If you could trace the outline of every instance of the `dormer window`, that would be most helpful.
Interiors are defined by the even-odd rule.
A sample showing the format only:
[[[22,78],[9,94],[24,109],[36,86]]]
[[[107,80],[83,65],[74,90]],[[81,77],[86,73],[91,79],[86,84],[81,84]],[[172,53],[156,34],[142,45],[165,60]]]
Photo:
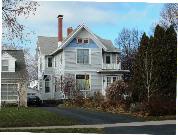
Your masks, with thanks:
[[[2,60],[2,71],[8,71],[9,67],[9,64],[8,60]]]
[[[82,38],[77,38],[77,43],[80,44],[82,43]]]

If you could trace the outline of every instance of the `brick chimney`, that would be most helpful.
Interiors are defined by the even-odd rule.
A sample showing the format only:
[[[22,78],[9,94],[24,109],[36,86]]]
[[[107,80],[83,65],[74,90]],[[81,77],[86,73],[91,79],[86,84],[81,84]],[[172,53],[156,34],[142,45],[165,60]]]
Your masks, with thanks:
[[[67,36],[71,33],[73,32],[73,28],[72,27],[68,27],[67,30]]]
[[[58,17],[58,44],[59,46],[62,42],[63,38],[62,33],[63,35],[62,30],[63,26],[62,25],[63,15],[58,15],[57,19]]]

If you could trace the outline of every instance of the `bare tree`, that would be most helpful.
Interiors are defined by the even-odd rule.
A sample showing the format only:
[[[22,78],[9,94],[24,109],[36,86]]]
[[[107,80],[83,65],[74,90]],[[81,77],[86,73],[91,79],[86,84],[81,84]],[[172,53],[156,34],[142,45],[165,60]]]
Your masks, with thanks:
[[[167,28],[171,25],[173,25],[176,31],[177,29],[178,31],[178,3],[168,3],[164,5],[164,7],[161,12],[160,17],[161,15],[160,23],[163,27]]]
[[[18,77],[19,77],[17,81],[19,85],[18,86],[17,92],[18,100],[17,99],[18,103],[18,110],[20,106],[27,106],[27,100],[26,102],[27,96],[27,90],[26,92],[28,77],[29,79],[28,74],[26,68],[24,70],[19,73],[18,72]]]
[[[4,38],[12,43],[14,43],[14,42],[15,39],[19,40],[23,42],[29,33],[24,33],[25,30],[25,26],[19,23],[18,18],[18,17],[23,16],[26,18],[28,18],[30,14],[34,14],[36,10],[39,5],[38,3],[34,1],[24,0],[2,0],[2,21],[3,33],[2,33]]]
[[[140,32],[136,29],[131,29],[123,28],[121,32],[120,32],[118,36],[115,40],[115,44],[122,50],[121,58],[122,62],[122,69],[130,70],[130,73],[129,74],[125,74],[124,77],[125,80],[129,80],[131,79],[133,75],[132,76],[133,66],[133,61],[135,57],[135,55],[136,53],[140,42],[141,32]]]
[[[66,75],[62,77],[63,76],[61,76],[57,78],[56,79],[56,91],[60,91],[65,94],[65,98],[69,99],[73,99],[77,96],[78,92],[76,89],[76,84],[75,75],[71,74],[66,74]]]

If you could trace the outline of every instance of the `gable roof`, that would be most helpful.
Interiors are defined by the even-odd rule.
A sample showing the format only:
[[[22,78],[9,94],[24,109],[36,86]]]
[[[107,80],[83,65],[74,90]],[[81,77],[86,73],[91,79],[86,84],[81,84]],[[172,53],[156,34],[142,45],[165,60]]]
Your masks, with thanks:
[[[109,52],[119,52],[120,50],[114,46],[111,40],[104,39],[100,37],[95,34],[94,34],[83,24],[81,25],[80,25],[69,34],[62,42],[59,48],[58,45],[58,38],[56,37],[50,37],[38,36],[37,48],[38,47],[39,47],[42,54],[49,55],[53,55],[57,53],[67,46],[68,43],[80,32],[83,28],[87,30],[93,37],[95,41],[98,45],[104,49],[104,51]]]
[[[15,58],[8,53],[7,52],[3,52],[2,55],[2,60],[5,56],[5,58],[13,58],[15,60],[17,59]]]
[[[95,34],[95,35],[102,43],[107,49],[106,52],[120,52],[120,49],[115,47],[112,42],[111,40],[104,39]]]
[[[24,54],[23,50],[2,50],[2,54],[5,53],[7,53],[16,59],[15,66],[15,72],[1,72],[1,78],[4,79],[15,79],[22,78],[23,75],[27,75],[26,66],[25,61]]]
[[[52,37],[38,36],[37,47],[40,48],[41,53],[45,55],[48,55],[55,51],[58,47],[58,38],[56,37]]]

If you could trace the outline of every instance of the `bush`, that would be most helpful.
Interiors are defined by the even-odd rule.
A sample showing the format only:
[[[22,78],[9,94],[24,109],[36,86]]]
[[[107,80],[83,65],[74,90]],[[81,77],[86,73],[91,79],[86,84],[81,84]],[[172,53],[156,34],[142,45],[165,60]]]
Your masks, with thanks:
[[[116,81],[113,83],[108,87],[107,86],[106,92],[106,96],[108,100],[116,102],[120,102],[125,100],[124,97],[124,95],[128,94],[128,85],[123,81]]]
[[[166,96],[155,96],[151,98],[149,104],[147,105],[148,109],[148,111],[149,115],[154,116],[172,115],[175,115],[176,113],[176,100],[174,98]]]
[[[130,107],[130,104],[131,100],[129,95],[128,97],[129,93],[128,88],[128,84],[123,81],[119,81],[121,80],[117,81],[116,81],[112,84],[106,89],[106,96],[109,103],[113,108],[121,110],[124,109],[122,110],[128,111]]]

